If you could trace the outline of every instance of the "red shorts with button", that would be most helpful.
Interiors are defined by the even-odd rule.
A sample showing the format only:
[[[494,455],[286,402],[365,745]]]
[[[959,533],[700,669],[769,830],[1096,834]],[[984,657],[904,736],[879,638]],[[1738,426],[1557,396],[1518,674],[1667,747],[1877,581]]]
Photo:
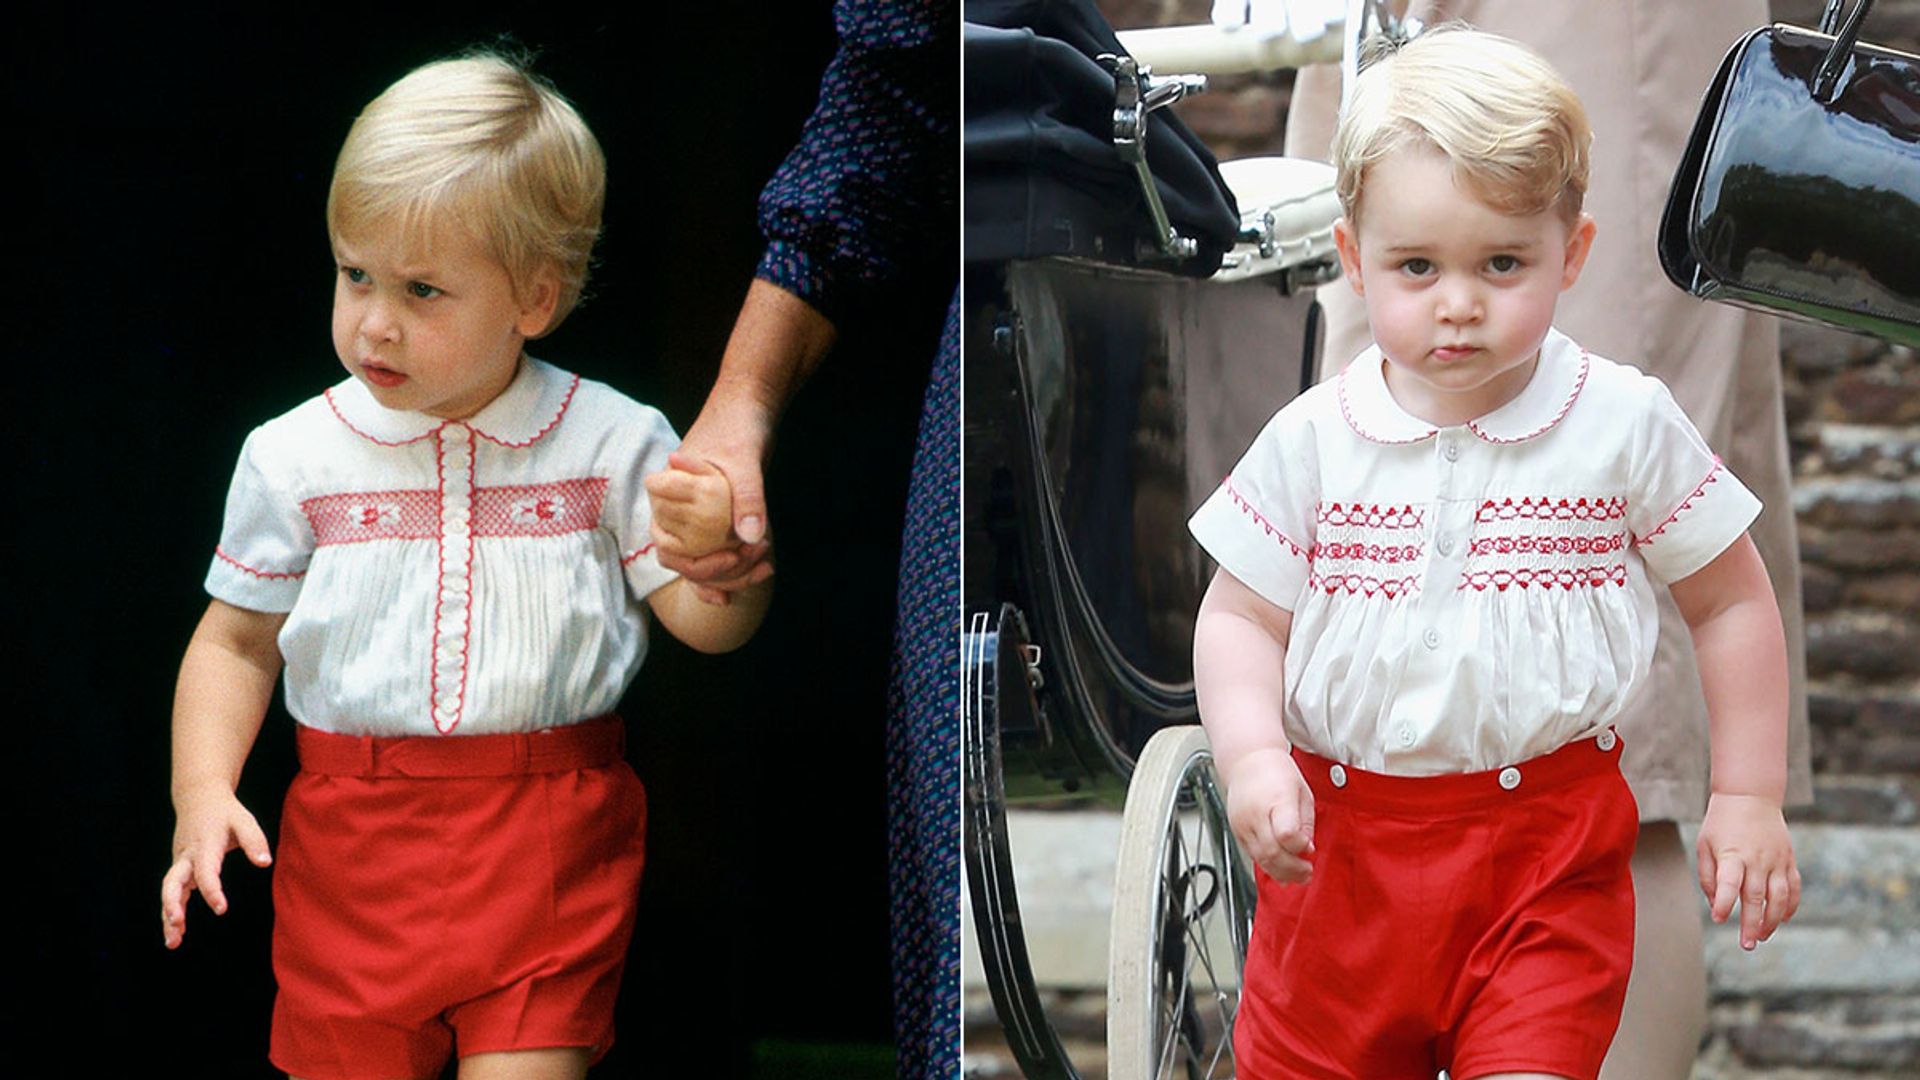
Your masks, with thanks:
[[[1280,885],[1263,873],[1233,1041],[1238,1075],[1249,1078],[1432,1080],[1443,1067],[1457,1080],[1505,1072],[1539,1072],[1585,1080],[1596,1076],[1619,1021],[1632,957],[1633,899],[1629,863],[1638,829],[1637,809],[1618,767],[1618,738],[1611,731],[1504,770],[1414,778],[1362,772],[1296,749],[1294,755],[1315,796],[1314,874],[1305,885]]]
[[[631,933],[644,854],[645,795],[622,753],[624,727],[617,719],[604,719],[533,734],[374,739],[297,729],[301,766],[287,797],[273,878],[275,913],[273,956],[279,992],[274,1008],[270,1055],[275,1067],[308,1079],[437,1076],[449,1055],[553,1047],[590,1048],[596,1061],[612,1043],[614,1002]]]

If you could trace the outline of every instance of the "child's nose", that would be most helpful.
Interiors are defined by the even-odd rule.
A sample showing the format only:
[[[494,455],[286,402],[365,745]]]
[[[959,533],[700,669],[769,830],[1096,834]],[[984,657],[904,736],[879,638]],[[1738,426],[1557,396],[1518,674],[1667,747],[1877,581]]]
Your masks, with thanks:
[[[1468,323],[1478,321],[1481,316],[1481,302],[1478,290],[1471,281],[1454,278],[1442,281],[1437,297],[1437,316],[1441,321],[1451,323]]]
[[[392,304],[386,299],[377,295],[368,299],[361,321],[360,328],[362,336],[371,341],[397,341],[399,336],[399,322]]]

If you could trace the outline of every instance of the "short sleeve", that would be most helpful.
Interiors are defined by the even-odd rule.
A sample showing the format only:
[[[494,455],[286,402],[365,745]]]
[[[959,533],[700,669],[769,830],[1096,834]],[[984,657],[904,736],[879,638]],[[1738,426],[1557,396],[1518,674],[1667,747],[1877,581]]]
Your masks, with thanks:
[[[1653,396],[1635,431],[1630,469],[1628,521],[1638,550],[1653,578],[1669,584],[1693,574],[1732,545],[1760,513],[1761,503],[1720,461],[1665,387],[1656,381]]]
[[[249,610],[276,613],[293,610],[315,545],[310,525],[289,491],[277,489],[259,467],[257,430],[247,438],[229,490],[222,533],[205,581],[206,591],[218,600]]]
[[[1316,448],[1310,426],[1303,422],[1302,411],[1290,405],[1271,420],[1219,488],[1201,506],[1189,521],[1189,530],[1209,555],[1223,568],[1274,605],[1292,612],[1308,580],[1319,486]]]
[[[615,536],[625,577],[634,597],[642,599],[679,576],[659,564],[651,531],[651,503],[644,485],[645,477],[668,467],[668,457],[681,443],[678,435],[663,415],[648,406],[636,406],[635,420],[612,443],[615,455],[611,463],[604,520]]]

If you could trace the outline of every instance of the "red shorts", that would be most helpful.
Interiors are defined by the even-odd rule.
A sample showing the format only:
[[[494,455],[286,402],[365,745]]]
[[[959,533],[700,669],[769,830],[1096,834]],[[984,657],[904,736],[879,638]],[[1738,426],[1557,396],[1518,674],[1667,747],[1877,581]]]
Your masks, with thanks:
[[[302,766],[287,795],[273,879],[273,958],[278,987],[269,1056],[278,1069],[309,1079],[437,1076],[449,1054],[577,1046],[602,1056],[613,1039],[613,1006],[632,929],[644,853],[645,791],[622,755],[624,727],[616,717],[534,734],[377,739],[332,735],[301,727],[296,737]]]
[[[1632,958],[1633,900],[1629,863],[1638,830],[1637,808],[1618,767],[1618,737],[1609,732],[1503,770],[1413,779],[1369,773],[1293,750],[1316,801],[1314,873],[1306,885],[1279,885],[1262,872],[1234,1040],[1238,1076],[1246,1078],[1432,1080],[1443,1067],[1457,1080],[1504,1072],[1541,1072],[1585,1080],[1596,1075],[1618,1024]]]

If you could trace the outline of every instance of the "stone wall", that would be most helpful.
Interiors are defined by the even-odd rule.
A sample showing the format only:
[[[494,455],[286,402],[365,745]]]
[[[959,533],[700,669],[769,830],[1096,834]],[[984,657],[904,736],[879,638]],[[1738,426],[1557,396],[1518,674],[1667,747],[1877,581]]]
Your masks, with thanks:
[[[1920,364],[1912,350],[1821,329],[1787,325],[1783,341],[1795,492],[1803,559],[1816,807],[1794,817],[1805,882],[1805,899],[1800,917],[1754,956],[1740,956],[1728,933],[1710,933],[1711,1023],[1696,1075],[1707,1080],[1803,1080],[1920,1075],[1920,382]],[[1182,117],[1225,157],[1279,152],[1291,77],[1284,75],[1216,79],[1213,92],[1177,106]],[[1100,5],[1119,27],[1205,22],[1207,0],[1103,0]],[[1920,53],[1920,0],[1878,3],[1862,37]],[[1820,0],[1775,0],[1775,18],[1805,25],[1817,18]]]

